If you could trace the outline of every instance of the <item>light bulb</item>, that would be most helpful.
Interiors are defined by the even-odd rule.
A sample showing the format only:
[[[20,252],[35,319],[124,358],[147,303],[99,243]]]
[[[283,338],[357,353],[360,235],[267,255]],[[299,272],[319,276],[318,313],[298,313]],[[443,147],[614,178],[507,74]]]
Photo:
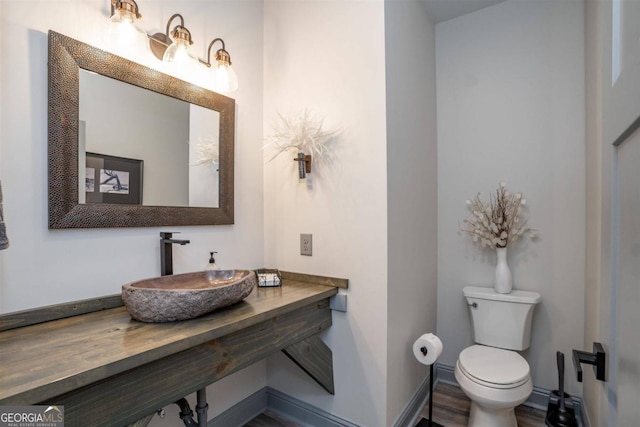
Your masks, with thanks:
[[[199,74],[195,71],[200,68],[197,66],[196,59],[189,54],[189,41],[177,37],[172,44],[167,48],[163,56],[163,63],[166,65],[165,72],[182,80],[196,83]]]
[[[115,10],[113,16],[111,17],[107,35],[107,43],[110,49],[117,53],[129,56],[134,54],[139,50],[146,48],[147,44],[147,36],[145,32],[136,25],[136,14],[130,10],[123,8]]]
[[[177,39],[168,47],[163,56],[163,61],[169,63],[173,63],[178,66],[182,65],[186,65],[191,58],[188,53],[189,46],[188,42],[182,39]]]
[[[238,81],[234,70],[229,64],[223,61],[217,61],[217,64],[212,66],[212,74],[213,88],[216,92],[225,93],[230,93],[236,91],[238,88]]]

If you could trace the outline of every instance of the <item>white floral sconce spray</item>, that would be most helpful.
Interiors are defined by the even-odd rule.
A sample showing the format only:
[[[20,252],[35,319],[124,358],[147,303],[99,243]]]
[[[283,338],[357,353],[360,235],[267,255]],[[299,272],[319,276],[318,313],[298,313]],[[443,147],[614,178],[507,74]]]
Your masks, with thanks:
[[[188,206],[216,208],[220,206],[220,193],[221,189],[220,180],[220,171],[221,161],[224,162],[220,157],[219,142],[218,135],[214,132],[210,133],[206,130],[202,130],[201,134],[193,132],[189,144],[188,173]]]
[[[314,115],[309,109],[305,109],[295,117],[279,115],[279,122],[273,126],[273,134],[267,138],[264,148],[274,147],[274,153],[266,163],[269,163],[281,154],[288,151],[298,152],[293,160],[298,162],[299,179],[304,179],[311,170],[311,163],[313,158],[320,163],[328,163],[332,153],[328,145],[338,134],[337,130],[327,131],[322,129],[324,118],[320,118]]]
[[[195,148],[198,158],[193,164],[193,166],[206,165],[210,165],[213,170],[218,171],[219,167],[219,146],[218,139],[211,136],[207,137],[201,137],[197,138],[197,143]]]
[[[479,243],[483,247],[496,247],[497,260],[494,284],[495,291],[499,293],[510,293],[512,289],[512,275],[507,263],[507,246],[515,241],[521,236],[526,233],[533,239],[537,237],[537,231],[526,226],[527,220],[522,217],[521,209],[526,205],[526,201],[521,193],[511,193],[506,190],[506,184],[501,182],[495,194],[491,195],[488,203],[481,200],[481,192],[474,198],[465,202],[471,213],[463,220],[463,224],[459,226],[459,231],[463,232],[472,237],[473,242]]]

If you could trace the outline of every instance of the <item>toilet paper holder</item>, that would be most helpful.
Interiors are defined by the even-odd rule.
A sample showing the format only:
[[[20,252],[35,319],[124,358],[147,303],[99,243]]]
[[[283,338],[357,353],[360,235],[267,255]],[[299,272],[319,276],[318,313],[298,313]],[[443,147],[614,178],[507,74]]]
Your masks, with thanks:
[[[412,348],[414,355],[419,362],[426,365],[429,365],[429,378],[428,419],[424,418],[415,426],[417,427],[443,427],[442,425],[433,421],[433,401],[434,379],[434,366],[437,359],[442,351],[442,343],[439,338],[431,333],[427,333],[419,337],[414,343]]]
[[[604,348],[601,343],[595,342],[593,344],[593,353],[573,349],[572,354],[573,364],[576,371],[577,381],[582,383],[582,369],[581,364],[584,363],[594,365],[594,370],[596,374],[596,378],[601,381],[606,381],[605,375],[606,355]]]
[[[433,363],[430,366],[429,391],[429,399],[428,420],[423,419],[416,427],[443,427],[442,425],[437,423],[433,421],[432,415],[433,409],[433,382],[434,372]],[[420,347],[420,351],[425,357],[428,353],[428,349],[424,346]]]

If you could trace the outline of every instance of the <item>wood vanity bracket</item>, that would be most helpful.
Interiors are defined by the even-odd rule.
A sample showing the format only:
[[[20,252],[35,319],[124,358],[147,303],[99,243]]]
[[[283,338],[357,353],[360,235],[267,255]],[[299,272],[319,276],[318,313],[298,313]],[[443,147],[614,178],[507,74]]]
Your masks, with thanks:
[[[289,358],[301,368],[328,392],[333,395],[334,394],[333,363],[332,354],[331,350],[316,334],[305,339],[282,350]]]
[[[111,307],[90,313],[7,330],[0,332],[0,405],[64,404],[66,426],[101,426],[128,425],[183,397],[278,351],[282,351],[330,393],[334,393],[332,353],[317,335],[333,324],[328,300],[338,292],[336,286],[289,279],[283,274],[283,286],[278,288],[258,288],[244,301],[228,308],[189,321],[150,324],[133,321],[124,307]],[[23,318],[21,324],[27,323],[25,313],[0,316],[0,329],[16,322],[16,318]],[[42,308],[36,317],[43,319]]]

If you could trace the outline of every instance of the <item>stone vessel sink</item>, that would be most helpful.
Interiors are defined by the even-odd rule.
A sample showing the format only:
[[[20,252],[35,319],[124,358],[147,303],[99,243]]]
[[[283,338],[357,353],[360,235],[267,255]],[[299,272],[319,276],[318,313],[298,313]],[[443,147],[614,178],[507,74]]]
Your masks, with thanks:
[[[215,310],[237,303],[248,296],[256,285],[257,281],[254,271],[244,270],[214,270],[175,275],[164,276],[138,281],[122,286],[122,297],[126,307],[133,319],[144,322],[169,322],[194,318]]]

